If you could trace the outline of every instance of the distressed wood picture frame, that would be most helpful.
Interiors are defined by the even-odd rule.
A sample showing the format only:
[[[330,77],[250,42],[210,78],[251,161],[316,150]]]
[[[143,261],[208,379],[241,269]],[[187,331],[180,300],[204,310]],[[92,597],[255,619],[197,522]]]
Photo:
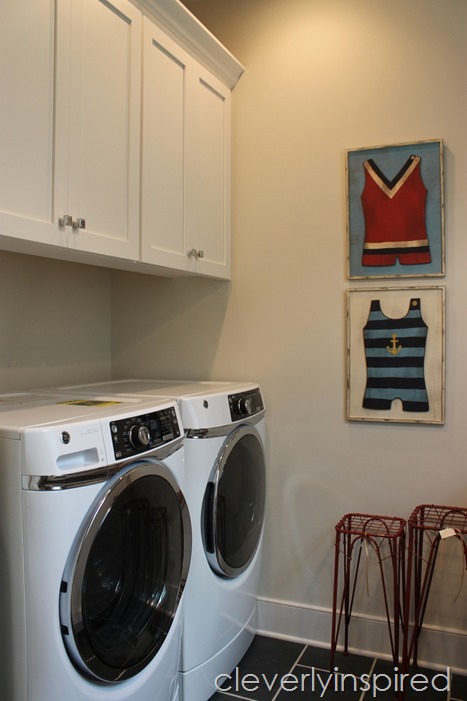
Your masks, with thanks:
[[[424,277],[445,275],[443,156],[443,140],[430,140],[394,145],[351,149],[346,152],[346,174],[348,273],[348,279],[365,278]]]
[[[377,288],[354,288],[347,291],[347,420],[354,421],[393,422],[433,424],[444,424],[445,416],[445,288],[441,286],[423,287]]]

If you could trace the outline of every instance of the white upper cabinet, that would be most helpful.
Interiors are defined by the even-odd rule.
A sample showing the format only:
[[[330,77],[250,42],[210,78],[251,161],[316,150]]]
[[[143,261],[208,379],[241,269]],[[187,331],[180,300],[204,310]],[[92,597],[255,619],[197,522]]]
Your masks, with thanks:
[[[2,104],[0,113],[0,235],[11,245],[15,239],[23,243],[17,250],[50,253],[29,247],[28,242],[54,245],[54,256],[67,249],[127,258],[139,258],[139,164],[140,150],[141,14],[128,0],[62,0],[55,4],[54,0],[12,0],[0,3],[0,87]]]
[[[70,40],[59,34],[57,65],[57,158],[56,199],[58,215],[69,214],[75,225],[68,228],[68,245],[79,250],[133,259],[139,258],[139,180],[141,80],[141,13],[127,0],[71,0]]]
[[[185,267],[187,258],[185,193],[187,176],[188,140],[189,105],[187,101],[187,86],[192,79],[193,59],[155,25],[145,18],[144,22],[143,59],[144,71],[142,125],[142,185],[141,228],[142,261],[180,270]]]
[[[226,278],[230,277],[230,90],[149,20],[144,21],[144,64],[142,143],[142,261],[181,271],[192,272]]]
[[[62,0],[58,5],[56,123],[56,218],[71,217],[72,226],[65,225],[69,247],[77,250],[132,259],[139,258],[139,169],[140,147],[141,57],[141,13],[127,0]]]
[[[230,272],[230,92],[244,70],[234,57],[176,0],[78,0],[5,0],[0,6],[0,248],[158,274],[199,274],[228,279]]]
[[[54,0],[8,0],[0,3],[0,235],[66,246],[66,235],[54,224],[53,201],[54,105],[54,66],[55,58],[54,35]]]
[[[187,223],[189,247],[192,251],[190,267],[204,274],[230,278],[230,235],[231,213],[230,201],[231,185],[231,156],[230,152],[231,138],[231,91],[212,75],[201,67],[197,66],[194,77],[193,89],[193,101],[194,123],[192,129],[192,149],[194,153],[190,161],[193,171],[188,183]]]

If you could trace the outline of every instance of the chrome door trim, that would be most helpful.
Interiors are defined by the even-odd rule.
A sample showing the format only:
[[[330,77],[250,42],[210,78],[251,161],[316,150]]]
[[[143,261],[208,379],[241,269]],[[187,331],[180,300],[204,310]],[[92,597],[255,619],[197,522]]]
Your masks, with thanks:
[[[182,448],[183,444],[183,438],[179,438],[167,445],[140,455],[136,455],[129,459],[113,465],[60,475],[22,475],[22,489],[30,491],[61,491],[67,489],[79,488],[105,482],[110,479],[128,465],[147,458],[152,458],[156,460],[164,460]]]
[[[225,466],[229,456],[239,442],[246,436],[252,436],[257,440],[263,454],[263,465],[265,469],[265,450],[260,434],[253,426],[244,423],[234,429],[228,436],[217,455],[205,493],[205,499],[209,497],[210,515],[203,519],[205,529],[209,528],[208,540],[212,542],[212,551],[205,545],[205,553],[212,570],[223,577],[233,578],[238,576],[248,568],[254,558],[260,542],[264,523],[264,510],[261,521],[261,534],[249,559],[241,568],[232,568],[222,556],[217,537],[217,511],[216,507],[219,484],[223,474]],[[206,507],[206,502],[203,506],[203,512]],[[205,540],[205,532],[202,539]]]
[[[178,608],[185,586],[191,560],[192,540],[191,521],[187,503],[178,483],[168,467],[152,457],[143,457],[120,470],[97,495],[80,527],[70,551],[62,578],[59,607],[62,635],[66,632],[68,653],[77,667],[84,671],[86,675],[95,680],[106,683],[115,683],[129,678],[146,667],[151,660],[144,661],[144,665],[135,672],[131,669],[112,669],[113,678],[101,676],[91,668],[95,655],[90,650],[89,659],[83,657],[75,640],[74,631],[81,631],[85,629],[85,623],[82,606],[83,579],[91,548],[105,518],[116,498],[134,482],[145,476],[153,476],[160,477],[167,481],[175,493],[179,504],[182,522],[183,542],[182,565],[178,590],[175,602],[174,614]]]

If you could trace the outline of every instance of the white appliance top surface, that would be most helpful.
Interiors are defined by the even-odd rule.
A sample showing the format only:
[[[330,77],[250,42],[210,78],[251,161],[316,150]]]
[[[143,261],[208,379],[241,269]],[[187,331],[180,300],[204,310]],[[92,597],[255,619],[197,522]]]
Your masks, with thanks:
[[[257,383],[247,382],[237,382],[195,381],[140,379],[126,379],[71,387],[66,391],[95,394],[99,392],[119,398],[127,396],[151,397],[158,398],[162,396],[169,396],[179,404],[182,424],[185,430],[198,429],[207,429],[226,426],[245,420],[245,416],[232,417],[229,396],[235,395],[254,390],[259,387]]]
[[[130,416],[147,413],[169,406],[174,406],[174,400],[167,397],[106,396],[105,394],[83,394],[73,391],[50,393],[37,391],[29,393],[0,394],[0,435],[4,437],[18,438],[20,432],[26,428],[53,425],[63,425],[82,421],[117,418],[121,416]]]
[[[139,395],[159,397],[164,396],[179,400],[191,397],[201,397],[217,395],[225,395],[254,387],[258,385],[250,382],[230,382],[171,380],[139,379],[127,379],[58,388],[61,390],[74,390],[80,393],[89,393],[94,394],[102,392],[112,396]]]

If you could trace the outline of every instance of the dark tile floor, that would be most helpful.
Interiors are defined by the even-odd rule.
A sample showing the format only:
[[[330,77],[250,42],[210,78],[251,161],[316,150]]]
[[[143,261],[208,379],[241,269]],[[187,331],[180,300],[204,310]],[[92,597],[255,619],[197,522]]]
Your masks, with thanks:
[[[367,701],[374,698],[396,698],[394,665],[390,662],[362,656],[337,653],[334,666],[339,669],[332,676],[329,671],[329,650],[309,646],[304,644],[261,636],[256,636],[250,648],[233,673],[224,681],[223,690],[213,695],[209,701],[228,701],[244,699],[248,701],[306,701],[323,698],[332,699]],[[412,669],[407,679],[412,685],[406,693],[407,701],[423,698],[427,701],[467,701],[467,677],[454,675],[447,690],[446,671],[437,672],[421,668]]]

